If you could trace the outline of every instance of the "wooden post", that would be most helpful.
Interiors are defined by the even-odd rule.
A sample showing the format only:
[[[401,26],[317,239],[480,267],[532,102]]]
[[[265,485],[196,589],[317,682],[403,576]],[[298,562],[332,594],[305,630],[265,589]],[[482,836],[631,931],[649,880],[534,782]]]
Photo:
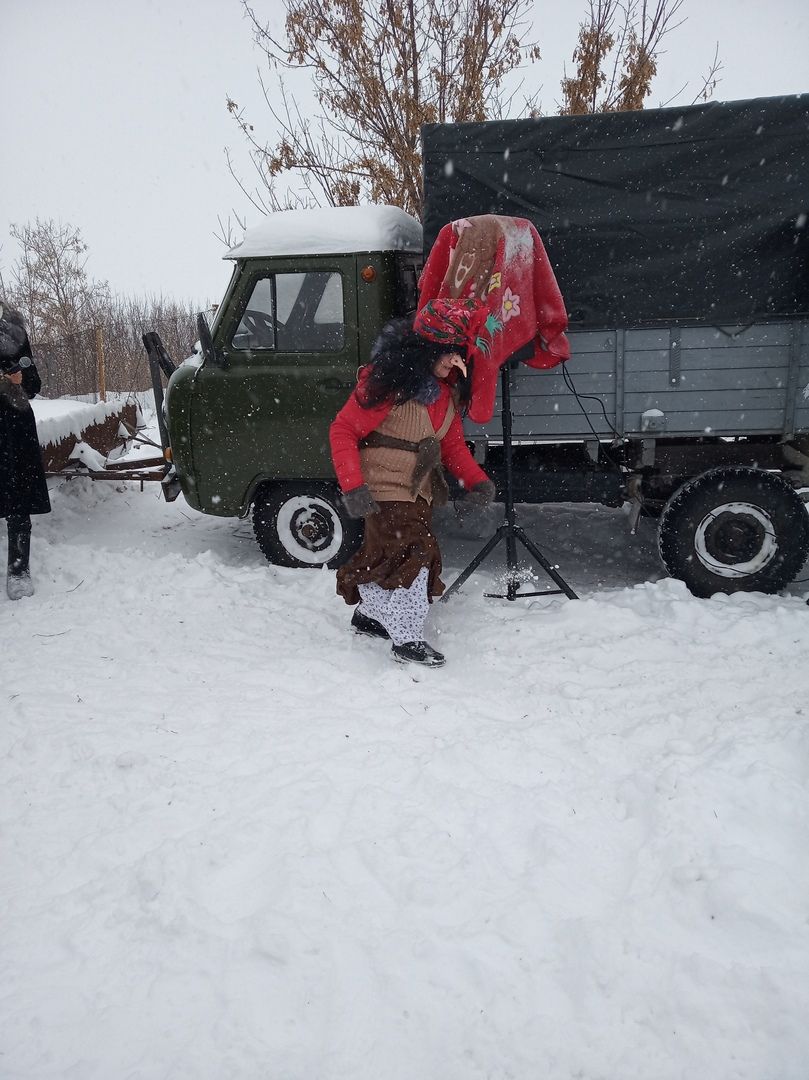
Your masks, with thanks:
[[[102,402],[106,402],[106,387],[105,362],[103,336],[103,331],[101,326],[96,326],[95,331],[95,340],[97,360],[97,376],[99,397]]]

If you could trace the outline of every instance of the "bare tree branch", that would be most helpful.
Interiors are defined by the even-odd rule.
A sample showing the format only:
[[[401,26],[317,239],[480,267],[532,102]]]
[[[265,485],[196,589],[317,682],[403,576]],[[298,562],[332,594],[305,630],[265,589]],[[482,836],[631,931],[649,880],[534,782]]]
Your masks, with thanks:
[[[664,54],[662,46],[665,37],[684,23],[684,18],[677,19],[685,0],[588,0],[588,19],[580,24],[578,40],[573,53],[574,75],[563,77],[560,114],[577,114],[638,110],[644,108],[658,70],[658,62]],[[721,67],[717,47],[714,60],[695,100],[708,100],[716,86]]]
[[[192,352],[196,334],[195,313],[199,306],[156,298],[140,299],[113,295],[106,281],[93,281],[87,273],[87,248],[77,227],[38,219],[33,223],[11,226],[11,234],[20,246],[20,255],[13,266],[4,290],[9,300],[23,312],[46,397],[90,395],[97,390],[96,328],[101,327],[104,342],[107,386],[112,390],[129,391],[148,388],[150,380],[141,334],[146,330],[158,330],[170,354],[179,360]]]
[[[527,0],[284,0],[285,19],[283,35],[274,32],[248,0],[242,0],[253,36],[272,70],[299,69],[310,70],[319,110],[306,115],[284,91],[271,93],[262,78],[261,85],[277,141],[262,146],[240,107],[230,100],[227,105],[247,141],[250,154],[262,163],[263,179],[298,173],[327,205],[346,205],[365,199],[396,204],[419,216],[421,207],[420,129],[424,123],[475,120],[507,114],[518,93],[505,85],[509,74],[539,57],[538,46],[526,40],[526,21],[533,5]],[[526,109],[536,108],[536,94],[526,99]]]

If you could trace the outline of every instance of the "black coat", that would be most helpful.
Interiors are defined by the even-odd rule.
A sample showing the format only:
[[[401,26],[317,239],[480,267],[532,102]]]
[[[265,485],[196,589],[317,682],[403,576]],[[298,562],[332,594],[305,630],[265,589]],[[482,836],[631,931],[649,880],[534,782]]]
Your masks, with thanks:
[[[51,509],[33,410],[29,406],[21,411],[12,404],[6,391],[7,383],[0,383],[0,518],[14,514],[18,515],[47,513]],[[41,380],[32,361],[29,366],[22,368],[22,387],[29,399],[34,397],[41,389]],[[17,359],[32,356],[27,334]],[[7,364],[10,357],[3,357]]]

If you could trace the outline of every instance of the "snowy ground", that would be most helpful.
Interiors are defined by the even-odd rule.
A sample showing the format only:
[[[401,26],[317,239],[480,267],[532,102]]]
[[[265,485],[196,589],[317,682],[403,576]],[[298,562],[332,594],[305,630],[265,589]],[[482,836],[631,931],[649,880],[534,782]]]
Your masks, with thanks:
[[[353,637],[331,573],[268,568],[246,524],[206,518],[147,489],[78,480],[53,490],[54,513],[34,524],[35,598],[0,604],[0,701],[2,705],[0,1055],[1,1080],[411,1080],[806,1080],[809,1057],[809,784],[809,584],[795,584],[788,596],[693,599],[681,584],[660,578],[651,529],[632,541],[621,511],[564,508],[524,511],[521,521],[583,597],[508,602],[483,598],[500,566],[501,553],[448,604],[435,606],[430,637],[449,655],[445,669],[425,673],[397,667],[383,644]],[[442,533],[449,581],[483,542],[444,519]]]

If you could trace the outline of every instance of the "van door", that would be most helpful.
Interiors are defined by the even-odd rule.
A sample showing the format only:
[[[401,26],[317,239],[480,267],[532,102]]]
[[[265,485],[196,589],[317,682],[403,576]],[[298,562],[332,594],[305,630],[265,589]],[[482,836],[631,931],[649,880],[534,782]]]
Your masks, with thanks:
[[[330,423],[355,385],[358,362],[358,322],[354,256],[336,256],[256,261],[255,267],[247,264],[227,312],[217,327],[214,344],[223,360],[221,367],[205,363],[198,372],[192,406],[192,447],[202,509],[227,516],[246,511],[246,500],[257,479],[333,479],[328,437]]]

